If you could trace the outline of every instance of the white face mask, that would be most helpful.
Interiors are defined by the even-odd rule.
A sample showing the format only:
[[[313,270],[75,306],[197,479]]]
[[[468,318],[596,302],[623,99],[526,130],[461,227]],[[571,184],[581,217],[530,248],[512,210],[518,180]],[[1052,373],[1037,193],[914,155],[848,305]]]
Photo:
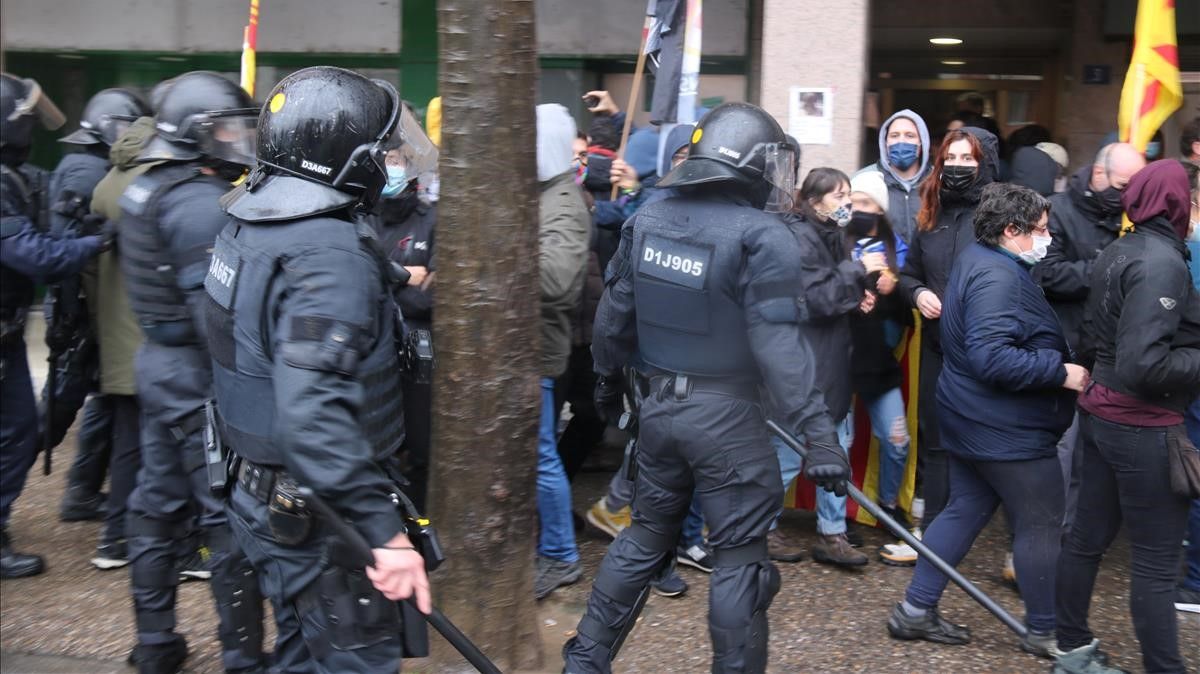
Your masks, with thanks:
[[[1046,256],[1050,244],[1052,240],[1052,236],[1038,235],[1032,235],[1033,246],[1030,250],[1019,253],[1019,257],[1026,262],[1030,264],[1035,264]]]

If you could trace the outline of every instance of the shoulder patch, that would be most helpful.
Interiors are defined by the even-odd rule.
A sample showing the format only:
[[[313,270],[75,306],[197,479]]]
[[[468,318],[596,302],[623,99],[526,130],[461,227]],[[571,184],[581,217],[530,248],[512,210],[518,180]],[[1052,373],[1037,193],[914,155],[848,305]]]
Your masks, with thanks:
[[[126,187],[118,201],[120,208],[132,215],[139,216],[143,215],[151,198],[154,194],[158,186],[158,181],[145,175],[138,177]]]
[[[1160,297],[1158,300],[1161,305],[1168,311],[1172,310],[1176,307],[1177,303],[1175,299],[1167,297]]]

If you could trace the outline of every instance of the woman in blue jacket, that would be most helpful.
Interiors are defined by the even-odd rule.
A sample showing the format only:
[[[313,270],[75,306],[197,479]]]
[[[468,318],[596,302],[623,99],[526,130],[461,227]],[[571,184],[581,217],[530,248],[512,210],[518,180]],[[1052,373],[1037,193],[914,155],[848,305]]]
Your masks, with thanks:
[[[945,293],[940,324],[944,364],[936,391],[943,443],[949,454],[950,493],[948,505],[926,529],[924,542],[949,564],[958,565],[1000,504],[1004,505],[1014,532],[1014,559],[1030,630],[1020,646],[1027,651],[1048,658],[1054,645],[1056,560],[1059,554],[1065,491],[1057,461],[1056,442],[1074,417],[1073,391],[1081,391],[1088,380],[1088,370],[1069,362],[1072,356],[1057,319],[1029,271],[1050,245],[1047,224],[1049,202],[1031,189],[997,182],[984,188],[974,219],[975,242],[965,249],[953,267]],[[942,619],[935,610],[948,579],[923,557],[919,559],[904,601],[894,607],[887,626],[893,637],[959,645],[969,640],[969,630]]]

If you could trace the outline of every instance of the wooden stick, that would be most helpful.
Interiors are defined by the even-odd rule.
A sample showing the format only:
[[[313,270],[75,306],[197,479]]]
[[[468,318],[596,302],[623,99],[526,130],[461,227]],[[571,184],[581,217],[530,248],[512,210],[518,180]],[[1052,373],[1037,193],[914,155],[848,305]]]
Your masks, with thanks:
[[[644,24],[635,72],[620,143],[617,158],[624,159],[627,143],[631,132],[633,113],[636,108],[640,94],[646,58],[646,48],[649,32],[653,22],[653,16],[647,15]],[[616,200],[619,186],[614,182],[609,199]]]

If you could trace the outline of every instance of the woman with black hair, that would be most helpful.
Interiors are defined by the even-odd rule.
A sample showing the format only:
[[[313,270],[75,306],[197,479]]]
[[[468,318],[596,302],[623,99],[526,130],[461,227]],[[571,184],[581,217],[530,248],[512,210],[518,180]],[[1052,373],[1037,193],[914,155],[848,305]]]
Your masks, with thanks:
[[[975,241],[972,222],[983,188],[995,180],[999,169],[999,154],[996,136],[975,126],[948,132],[935,155],[933,169],[921,188],[921,209],[918,215],[918,226],[900,275],[901,294],[922,314],[918,409],[919,425],[919,446],[918,455],[924,504],[923,524],[931,522],[944,507],[949,496],[948,465],[945,451],[939,437],[935,396],[937,381],[942,369],[942,353],[938,322],[942,308],[942,300],[954,261]]]
[[[1049,202],[1031,189],[1005,183],[986,186],[973,218],[973,239],[955,263],[944,293],[944,311],[940,325],[945,362],[936,390],[941,436],[948,455],[950,494],[946,507],[927,527],[923,542],[939,557],[954,566],[962,560],[1001,504],[1014,530],[1014,558],[1029,630],[1021,641],[1022,650],[1049,658],[1055,649],[1055,571],[1060,545],[1065,490],[1057,458],[1057,441],[1072,421],[1074,395],[1088,383],[1088,370],[1070,362],[1072,355],[1056,316],[1029,271],[1049,247],[1048,221]],[[889,634],[898,639],[921,639],[949,645],[969,642],[969,631],[940,617],[936,608],[949,578],[921,556],[902,602],[896,604],[887,623]]]
[[[857,261],[851,260],[844,239],[844,229],[851,219],[849,178],[839,170],[822,167],[811,170],[800,189],[799,211],[786,215],[785,220],[799,243],[802,255],[799,261],[803,298],[808,318],[800,328],[820,366],[815,370],[817,387],[823,393],[831,418],[838,420],[839,434],[844,449],[850,447],[851,433],[848,417],[851,397],[850,366],[851,345],[849,315],[857,311],[868,312],[874,307],[875,295],[867,291],[867,275],[887,269],[886,256],[881,252],[868,253]],[[819,539],[811,551],[815,561],[842,566],[861,566],[868,563],[867,557],[853,548],[847,538],[845,497],[818,489],[817,496],[817,524]],[[775,439],[785,489],[800,471],[799,456]],[[768,537],[769,549],[777,561],[797,561],[798,553],[776,529]]]

